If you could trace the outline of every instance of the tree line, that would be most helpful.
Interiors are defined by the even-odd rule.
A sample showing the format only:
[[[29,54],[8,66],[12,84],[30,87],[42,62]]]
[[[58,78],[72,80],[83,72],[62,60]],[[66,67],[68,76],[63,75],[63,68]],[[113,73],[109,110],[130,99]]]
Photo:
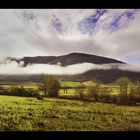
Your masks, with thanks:
[[[129,78],[125,77],[120,77],[122,78],[118,78],[115,82],[119,87],[119,93],[114,95],[112,89],[108,86],[102,86],[101,81],[100,82],[98,81],[95,82],[94,85],[90,85],[90,84],[85,86],[84,84],[81,84],[75,89],[77,93],[78,93],[81,100],[95,101],[104,102],[112,103],[123,104],[133,104],[135,102],[140,102],[140,82],[138,81],[132,82]]]
[[[81,81],[80,84],[76,87],[74,88],[76,93],[78,94],[79,99],[87,101],[97,101],[101,102],[120,103],[125,104],[123,103],[140,102],[140,82],[138,81],[132,82],[129,78],[125,77],[120,77],[122,78],[117,79],[115,83],[119,86],[119,94],[115,95],[112,94],[112,91],[113,92],[109,86],[102,86],[101,81],[95,80],[93,81],[95,81],[94,85],[88,84],[89,85],[84,85]],[[32,89],[24,88],[23,86],[19,87],[12,87],[7,90],[4,90],[1,86],[0,89],[0,94],[3,95],[10,95],[28,97],[35,97],[40,100],[43,100],[44,97],[58,97],[59,95],[59,90],[61,89],[61,85],[59,81],[57,79],[50,75],[42,74],[40,77],[40,81],[39,85],[37,89]],[[67,88],[67,87],[63,87],[65,91]]]

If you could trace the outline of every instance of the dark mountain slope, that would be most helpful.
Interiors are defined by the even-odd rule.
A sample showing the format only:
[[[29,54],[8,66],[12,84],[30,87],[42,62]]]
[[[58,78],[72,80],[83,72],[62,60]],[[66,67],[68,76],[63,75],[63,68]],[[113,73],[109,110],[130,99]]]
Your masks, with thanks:
[[[71,54],[59,56],[55,57],[57,56],[45,56],[29,57],[25,57],[19,60],[24,61],[25,66],[29,64],[58,64],[56,63],[61,62],[62,66],[65,66],[75,64],[87,62],[89,63],[100,64],[118,63],[124,63],[124,62],[116,60],[117,59],[108,58],[94,55],[79,53],[71,53]]]
[[[124,71],[123,71],[116,69],[111,69],[109,70],[93,70],[86,72],[82,74],[72,75],[53,75],[58,79],[64,81],[84,81],[96,79],[100,80],[104,83],[110,83],[114,82],[117,78],[123,77],[125,76],[131,79],[132,80],[139,80],[140,82],[140,72]],[[39,82],[40,80],[40,75],[0,75],[0,82]]]
[[[117,69],[112,69],[108,70],[91,70],[86,72],[82,74],[72,75],[71,76],[67,75],[59,76],[58,75],[56,76],[59,80],[66,81],[64,80],[69,81],[86,81],[96,79],[102,81],[104,83],[111,83],[117,80],[118,78],[123,77],[127,77],[134,81],[137,80],[139,80],[140,82],[140,72],[124,71]]]

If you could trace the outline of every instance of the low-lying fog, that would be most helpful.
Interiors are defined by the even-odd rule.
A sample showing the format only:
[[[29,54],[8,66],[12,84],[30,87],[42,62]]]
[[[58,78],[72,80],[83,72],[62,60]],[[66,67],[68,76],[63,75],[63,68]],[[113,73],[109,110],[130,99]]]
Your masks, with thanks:
[[[102,65],[90,63],[85,63],[75,64],[67,66],[56,65],[42,64],[30,64],[25,67],[23,67],[24,62],[22,60],[19,64],[15,61],[7,61],[3,63],[1,61],[0,66],[0,74],[39,74],[44,73],[48,74],[63,75],[69,75],[80,74],[90,70],[101,69],[106,69],[104,70],[115,68],[119,68],[117,69],[124,70],[140,72],[140,65],[122,64],[100,64]]]

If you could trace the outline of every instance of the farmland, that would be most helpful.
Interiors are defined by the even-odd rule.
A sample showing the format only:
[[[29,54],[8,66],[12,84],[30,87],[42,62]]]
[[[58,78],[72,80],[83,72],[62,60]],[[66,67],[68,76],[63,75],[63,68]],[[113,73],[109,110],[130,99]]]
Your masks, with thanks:
[[[0,82],[0,87],[8,88],[12,86],[17,87],[23,86],[24,88],[28,88],[37,89],[39,84],[39,83],[28,82],[22,83],[15,83],[17,82],[13,83],[14,82],[10,83]],[[69,95],[72,96],[70,95],[75,95],[75,91],[74,87],[77,87],[80,83],[80,82],[66,81],[62,81],[60,82],[62,87],[73,87],[70,89],[68,89],[67,94],[66,92],[65,94],[63,89],[60,90],[60,95],[65,95],[63,96],[67,95],[65,96]],[[116,94],[117,94],[119,89],[118,86],[117,86],[114,84],[109,85],[111,84],[107,85],[102,85],[104,86],[108,86],[114,91],[111,93]],[[84,85],[90,84],[92,82],[90,81],[85,81],[87,82],[82,82]]]
[[[17,131],[21,130],[28,131],[39,131],[37,130],[46,131],[64,131],[68,130],[69,131],[91,131],[89,130],[96,131],[112,131],[119,130],[117,131],[134,130],[140,130],[140,108],[137,106],[124,106],[120,105],[103,103],[82,101],[78,99],[72,100],[65,98],[45,98],[42,100],[38,100],[37,98],[27,97],[5,96],[0,95],[0,130],[6,130]],[[30,88],[37,89],[39,83],[0,83],[1,87],[8,88],[12,86],[23,86],[26,88]],[[67,93],[63,93],[65,92],[61,88],[59,97],[72,97],[76,95],[76,91],[73,89],[68,89]],[[79,82],[70,82],[72,81],[66,82],[61,82],[61,87],[65,87],[63,86],[75,87],[79,85]],[[106,86],[110,86],[113,90],[113,94],[117,94],[118,87],[114,85],[103,85]],[[91,83],[88,81],[83,83],[84,85]]]

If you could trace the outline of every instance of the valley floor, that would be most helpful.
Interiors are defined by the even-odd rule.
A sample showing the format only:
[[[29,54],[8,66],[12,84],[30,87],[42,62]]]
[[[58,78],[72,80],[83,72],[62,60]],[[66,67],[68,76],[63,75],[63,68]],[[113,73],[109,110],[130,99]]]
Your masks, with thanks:
[[[140,130],[140,107],[136,106],[121,106],[113,104],[99,103],[91,102],[87,102],[75,100],[60,99],[50,98],[46,98],[43,100],[38,100],[35,98],[18,97],[10,96],[0,96],[0,131],[7,130],[18,131],[22,130],[27,131],[84,131],[112,131],[119,130],[117,131],[134,130]]]

